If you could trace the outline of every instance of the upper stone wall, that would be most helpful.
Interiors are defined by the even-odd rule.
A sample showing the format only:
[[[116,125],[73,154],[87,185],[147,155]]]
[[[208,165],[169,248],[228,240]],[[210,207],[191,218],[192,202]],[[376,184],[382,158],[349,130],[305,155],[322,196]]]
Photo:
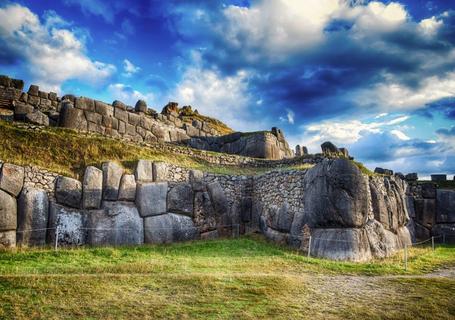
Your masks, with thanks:
[[[241,155],[250,157],[277,160],[294,157],[294,153],[290,148],[281,130],[276,128],[272,128],[272,131],[265,131],[249,133],[244,133],[236,132],[228,135],[217,137],[205,137],[191,138],[188,144],[192,147],[198,149]]]
[[[60,98],[56,93],[40,91],[38,86],[32,84],[27,93],[22,92],[24,84],[22,80],[11,79],[6,76],[0,76],[0,119],[22,121],[45,126],[58,126],[82,131],[91,132],[138,142],[171,142],[184,143],[196,148],[251,157],[270,159],[281,159],[293,157],[294,153],[289,147],[281,130],[273,127],[271,132],[263,132],[243,134],[239,133],[229,134],[233,131],[218,120],[203,116],[189,106],[179,108],[177,103],[171,102],[163,108],[161,114],[148,108],[145,101],[139,100],[134,108],[117,101],[110,104],[85,97],[76,97],[72,95],[66,95]]]

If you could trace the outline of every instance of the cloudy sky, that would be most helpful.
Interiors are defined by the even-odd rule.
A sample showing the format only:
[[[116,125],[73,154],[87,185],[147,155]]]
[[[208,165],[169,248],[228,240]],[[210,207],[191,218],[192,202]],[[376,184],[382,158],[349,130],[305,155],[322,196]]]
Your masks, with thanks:
[[[151,107],[160,110],[167,101],[177,101],[182,105],[192,105],[202,113],[221,119],[236,130],[249,131],[265,129],[277,126],[283,129],[291,145],[299,144],[308,146],[310,152],[318,152],[320,144],[327,140],[349,148],[351,154],[371,168],[381,166],[404,172],[419,172],[422,177],[433,173],[455,174],[455,0],[430,1],[424,0],[380,1],[344,0],[280,0],[170,1],[151,0],[137,1],[109,0],[15,1],[1,0],[0,5],[0,73],[26,80],[27,84],[36,83],[46,90],[90,96],[109,102],[116,98],[133,105],[138,98],[146,100]]]

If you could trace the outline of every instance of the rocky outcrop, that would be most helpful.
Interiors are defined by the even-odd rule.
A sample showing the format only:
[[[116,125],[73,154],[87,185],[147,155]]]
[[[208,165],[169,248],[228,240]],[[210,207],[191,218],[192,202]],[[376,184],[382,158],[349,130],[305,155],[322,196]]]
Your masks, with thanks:
[[[244,133],[236,132],[228,135],[217,137],[203,137],[193,138],[187,143],[193,148],[218,152],[237,154],[249,157],[271,159],[279,159],[290,158],[295,156],[287,143],[281,130],[274,128],[273,127],[271,132],[265,131],[260,132]]]

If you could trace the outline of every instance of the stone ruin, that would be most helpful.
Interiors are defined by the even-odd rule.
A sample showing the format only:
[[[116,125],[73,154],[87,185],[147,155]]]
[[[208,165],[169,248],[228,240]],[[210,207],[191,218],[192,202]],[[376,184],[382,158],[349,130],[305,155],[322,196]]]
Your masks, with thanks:
[[[312,256],[341,260],[361,261],[388,256],[415,240],[426,240],[431,236],[446,235],[455,238],[455,190],[438,188],[436,183],[423,184],[417,181],[417,174],[404,175],[385,169],[377,168],[377,175],[367,175],[361,172],[346,148],[339,148],[329,141],[321,144],[322,154],[309,156],[306,147],[296,146],[295,159],[314,166],[303,170],[274,170],[273,166],[294,156],[287,143],[281,130],[274,128],[269,132],[221,134],[196,117],[188,124],[188,117],[198,114],[189,107],[179,109],[177,103],[169,103],[160,114],[148,109],[145,101],[139,101],[133,109],[118,101],[109,104],[82,97],[66,96],[59,98],[56,94],[41,92],[37,86],[31,86],[28,93],[22,92],[24,82],[0,76],[0,119],[59,126],[142,142],[183,142],[202,149],[277,160],[251,160],[259,165],[271,165],[269,172],[253,176],[239,176],[212,174],[160,162],[139,160],[133,174],[127,172],[116,162],[105,162],[100,168],[88,166],[81,181],[34,167],[0,163],[0,247],[54,245],[136,245],[228,237],[255,232],[260,233],[272,241],[301,250],[310,251]]]
[[[455,204],[455,191],[409,187],[406,181],[396,176],[368,176],[363,174],[350,159],[323,159],[309,170],[281,171],[274,170],[258,176],[236,176],[212,174],[160,162],[140,160],[133,174],[127,173],[118,163],[106,162],[100,168],[87,167],[82,181],[47,172],[36,168],[22,167],[6,163],[0,165],[0,247],[52,245],[57,241],[59,245],[138,245],[236,236],[253,232],[262,233],[272,241],[298,249],[311,251],[312,256],[341,260],[364,261],[388,256],[417,238],[426,238],[443,233],[454,236],[455,216],[451,209]],[[428,229],[421,231],[422,224]]]
[[[165,142],[185,144],[198,149],[235,154],[251,157],[269,159],[279,159],[290,158],[294,155],[285,139],[284,134],[280,129],[274,128],[270,131],[247,133],[234,132],[219,121],[199,115],[197,111],[193,111],[189,105],[179,109],[177,102],[171,102],[166,105],[160,114],[148,107],[145,101],[139,99],[134,108],[116,100],[111,104],[84,97],[76,97],[72,95],[65,95],[59,98],[56,93],[40,91],[38,86],[32,84],[27,92],[23,92],[24,82],[4,76],[0,76],[0,120],[21,121],[44,126],[57,126],[72,129],[83,132],[91,132],[115,138],[124,139],[136,142],[157,143]]]

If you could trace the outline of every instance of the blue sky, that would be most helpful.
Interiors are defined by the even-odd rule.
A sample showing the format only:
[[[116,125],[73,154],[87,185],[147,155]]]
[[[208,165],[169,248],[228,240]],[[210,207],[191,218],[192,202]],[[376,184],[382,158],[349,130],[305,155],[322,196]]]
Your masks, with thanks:
[[[93,97],[110,102],[116,98],[133,105],[138,98],[146,100],[150,107],[159,110],[169,101],[176,101],[183,105],[191,105],[202,113],[221,119],[235,129],[245,131],[269,129],[273,126],[282,127],[291,145],[299,144],[308,146],[311,152],[318,152],[320,143],[329,140],[340,146],[346,146],[356,158],[371,168],[381,166],[404,172],[419,172],[422,177],[434,173],[455,174],[455,1],[381,1],[341,0],[167,1],[149,0],[145,1],[93,0],[33,1],[0,1],[0,72],[38,84],[44,89]]]

